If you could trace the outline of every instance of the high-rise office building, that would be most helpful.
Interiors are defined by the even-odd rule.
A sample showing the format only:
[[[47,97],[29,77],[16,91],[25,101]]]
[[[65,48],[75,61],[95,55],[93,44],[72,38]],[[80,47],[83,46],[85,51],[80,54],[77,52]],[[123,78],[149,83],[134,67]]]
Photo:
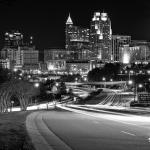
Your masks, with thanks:
[[[19,46],[15,49],[16,48],[4,48],[2,49],[0,55],[1,53],[1,58],[5,60],[7,60],[8,59],[10,63],[10,69],[19,68],[21,68],[25,66],[30,66],[37,65],[38,63],[39,51],[34,49],[36,48],[33,46],[34,47],[24,46]]]
[[[35,70],[39,68],[39,63],[38,59],[39,55],[39,51],[35,49],[34,45],[33,47],[27,46],[21,46],[23,47],[18,47],[16,61],[16,67],[20,67],[24,70]]]
[[[39,51],[34,48],[36,47],[27,47],[25,48],[21,48],[21,49],[23,52],[22,56],[23,60],[23,65],[31,65],[38,64]]]
[[[10,32],[6,32],[5,35],[4,47],[9,48],[15,48],[19,46],[22,46],[23,44],[23,34],[19,33],[21,32],[16,31],[12,31]]]
[[[46,62],[52,60],[62,60],[69,59],[70,56],[68,55],[67,54],[65,49],[54,48],[52,49],[48,49],[44,50],[44,62]]]
[[[120,53],[119,50],[120,52],[120,47],[124,46],[122,45],[126,45],[130,44],[131,40],[131,36],[117,35],[112,35],[112,49],[111,53],[112,57],[112,62],[119,62],[120,60],[119,56],[120,58]]]
[[[28,68],[35,68],[31,66],[37,65],[36,66],[38,65],[38,61],[39,51],[37,50],[35,50],[35,46],[33,44],[33,39],[32,35],[30,38],[30,42],[25,43],[23,40],[23,34],[17,31],[13,31],[13,30],[9,32],[7,32],[5,33],[4,42],[4,46],[1,51],[0,53],[0,57],[5,60],[8,59],[10,63],[10,69],[19,68],[21,69],[22,67],[29,66]]]
[[[0,55],[1,59],[7,60],[8,59],[10,63],[10,69],[14,69],[13,68],[16,64],[17,50],[17,48],[4,48],[0,51]]]
[[[104,62],[110,61],[111,59],[111,40],[112,36],[111,23],[110,18],[109,18],[107,13],[105,13],[95,12],[90,25],[90,41],[91,49],[93,53],[93,57]]]
[[[66,47],[65,45],[66,49],[67,50],[69,51],[70,49],[71,43],[70,39],[71,41],[72,32],[73,24],[72,20],[70,16],[70,13],[69,16],[66,22],[66,28],[65,32],[66,36]]]
[[[79,26],[74,26],[71,18],[70,15],[69,16],[66,23],[66,32],[65,30],[66,36],[66,51],[68,51],[72,57],[73,60],[75,60],[88,59],[90,54],[89,37],[89,29],[85,28],[77,27]],[[86,54],[86,59],[85,57]]]

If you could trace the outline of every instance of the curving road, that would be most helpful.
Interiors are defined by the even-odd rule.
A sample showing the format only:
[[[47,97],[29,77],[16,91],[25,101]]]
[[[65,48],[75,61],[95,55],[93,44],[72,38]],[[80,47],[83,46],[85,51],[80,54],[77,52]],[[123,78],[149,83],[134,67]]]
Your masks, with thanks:
[[[112,114],[104,111],[98,114],[94,112],[88,112],[84,111],[78,112],[73,112],[59,109],[57,110],[41,111],[33,113],[27,117],[26,124],[28,132],[36,149],[39,150],[43,149],[46,150],[127,150],[125,149],[132,150],[150,150],[150,122],[140,122],[132,121],[128,121],[128,119],[124,120],[115,120],[115,116],[122,118],[127,117],[126,115],[117,114],[117,113]],[[110,115],[113,119],[109,119]],[[133,116],[128,116],[129,118]],[[101,117],[104,116],[106,117]]]

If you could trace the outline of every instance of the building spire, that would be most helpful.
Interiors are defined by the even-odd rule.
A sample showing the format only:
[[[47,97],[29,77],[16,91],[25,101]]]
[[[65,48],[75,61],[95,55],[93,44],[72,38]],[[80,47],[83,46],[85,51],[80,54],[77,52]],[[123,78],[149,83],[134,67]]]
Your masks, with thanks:
[[[70,12],[66,23],[67,24],[73,24],[72,20],[70,16]]]

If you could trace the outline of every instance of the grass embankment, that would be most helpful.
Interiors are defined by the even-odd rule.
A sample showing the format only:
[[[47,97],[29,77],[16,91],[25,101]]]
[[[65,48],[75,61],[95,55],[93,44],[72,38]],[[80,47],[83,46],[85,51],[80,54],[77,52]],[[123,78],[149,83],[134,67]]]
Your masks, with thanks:
[[[27,115],[31,113],[33,111],[25,111],[23,112],[18,112],[4,113],[0,113],[0,150],[34,150],[34,147],[33,147],[26,130],[25,123]]]

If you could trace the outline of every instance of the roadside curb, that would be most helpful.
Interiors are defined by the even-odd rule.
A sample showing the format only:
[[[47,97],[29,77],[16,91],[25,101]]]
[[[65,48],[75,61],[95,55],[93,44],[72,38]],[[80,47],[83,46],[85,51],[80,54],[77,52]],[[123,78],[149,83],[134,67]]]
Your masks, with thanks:
[[[57,136],[50,130],[46,124],[43,119],[44,119],[44,114],[41,112],[36,112],[34,113],[33,113],[27,117],[26,124],[27,130],[34,146],[36,150],[43,150],[41,149],[48,150],[55,150],[56,147],[56,149],[65,150],[73,150],[66,144]]]
[[[33,145],[34,146],[36,150],[40,150],[43,149],[43,146],[45,150],[53,150],[52,147],[51,148],[45,140],[40,133],[37,128],[34,120],[39,114],[39,112],[35,112],[33,113],[28,116],[27,115],[26,124],[26,128],[28,133]]]

